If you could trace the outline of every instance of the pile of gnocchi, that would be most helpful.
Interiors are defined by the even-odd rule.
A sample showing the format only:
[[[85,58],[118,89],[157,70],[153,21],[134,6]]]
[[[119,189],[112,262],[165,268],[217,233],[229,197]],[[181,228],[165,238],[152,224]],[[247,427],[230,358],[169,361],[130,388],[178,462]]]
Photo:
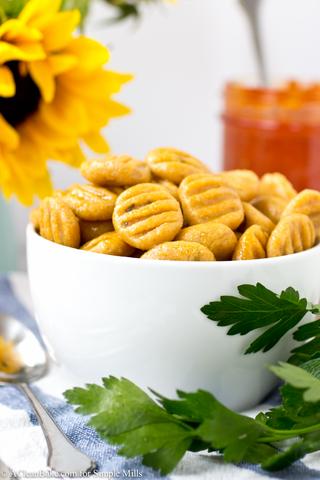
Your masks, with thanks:
[[[237,170],[214,173],[203,163],[189,154],[173,148],[157,148],[149,153],[144,162],[125,155],[108,155],[98,159],[85,161],[81,167],[81,172],[88,184],[75,184],[65,191],[57,191],[50,197],[45,198],[31,214],[31,220],[37,232],[46,239],[65,246],[102,254],[160,260],[195,261],[253,260],[292,254],[312,248],[320,240],[320,192],[309,189],[297,193],[287,178],[279,173],[266,174],[261,179],[251,170]]]

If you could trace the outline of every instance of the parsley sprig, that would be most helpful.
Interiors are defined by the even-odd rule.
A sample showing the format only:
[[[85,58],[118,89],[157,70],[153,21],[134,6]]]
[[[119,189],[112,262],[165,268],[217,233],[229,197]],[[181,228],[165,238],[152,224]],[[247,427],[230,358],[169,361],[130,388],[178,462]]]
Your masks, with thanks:
[[[320,306],[311,304],[304,298],[300,298],[299,293],[291,287],[283,291],[278,295],[259,283],[255,285],[242,285],[237,288],[242,297],[221,296],[219,301],[215,301],[204,306],[201,310],[209,319],[217,322],[218,326],[224,327],[229,326],[228,335],[245,335],[253,331],[263,328],[264,330],[249,346],[245,353],[267,352],[277,344],[283,337],[303,320],[307,313],[320,314]],[[300,327],[293,335],[296,340],[301,341],[313,339],[311,345],[303,345],[293,350],[293,359],[297,364],[306,361],[319,350],[320,342],[320,321],[314,321]]]
[[[119,453],[127,457],[141,456],[143,463],[165,474],[170,473],[188,451],[196,452],[203,450],[213,451],[223,455],[225,461],[234,463],[245,462],[256,464],[269,471],[276,471],[287,467],[307,454],[320,450],[320,320],[316,319],[305,324],[297,325],[309,314],[320,314],[320,306],[309,303],[292,288],[287,289],[278,295],[262,285],[243,285],[238,288],[240,297],[222,296],[219,301],[212,302],[201,309],[210,320],[216,321],[218,326],[229,327],[228,335],[244,335],[256,330],[263,329],[249,346],[246,353],[268,351],[292,330],[294,339],[303,343],[294,349],[288,363],[281,362],[269,369],[285,383],[281,388],[281,404],[266,413],[262,412],[254,419],[231,410],[223,405],[211,393],[201,390],[193,393],[177,392],[177,399],[168,399],[152,391],[154,399],[128,380],[111,377],[103,379],[103,385],[88,385],[84,388],[75,388],[64,393],[67,401],[75,406],[78,413],[90,416],[89,424],[107,441],[120,447]]]
[[[180,461],[187,451],[209,450],[218,452],[224,456],[225,461],[234,463],[247,462],[260,465],[265,469],[271,471],[284,468],[305,455],[320,449],[320,359],[316,359],[299,367],[284,363],[272,368],[273,372],[286,382],[281,391],[282,405],[264,414],[260,414],[254,419],[235,412],[222,405],[212,394],[202,390],[193,393],[177,392],[178,399],[172,400],[156,394],[156,401],[128,380],[111,377],[103,379],[103,386],[89,385],[85,388],[77,388],[64,392],[68,402],[77,406],[76,412],[91,416],[89,423],[103,438],[112,444],[121,446],[119,453],[127,457],[141,456],[144,464],[158,470],[163,474],[169,474]],[[289,446],[283,447],[284,440],[292,440]]]

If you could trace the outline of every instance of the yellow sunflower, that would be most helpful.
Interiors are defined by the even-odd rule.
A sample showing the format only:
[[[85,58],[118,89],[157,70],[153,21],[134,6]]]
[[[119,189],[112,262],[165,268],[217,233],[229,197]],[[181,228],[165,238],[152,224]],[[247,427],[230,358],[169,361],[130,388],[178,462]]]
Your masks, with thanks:
[[[111,119],[128,113],[129,109],[113,100],[112,96],[119,91],[124,83],[131,79],[131,76],[105,70],[104,66],[109,58],[109,52],[104,46],[84,36],[76,36],[72,34],[80,23],[80,15],[78,11],[60,11],[61,0],[29,0],[17,18],[8,20],[0,26],[0,186],[6,198],[15,193],[21,202],[27,205],[32,203],[34,194],[42,197],[52,190],[47,164],[48,160],[61,161],[77,168],[84,159],[82,149],[85,144],[96,153],[107,152],[109,148],[100,131]]]

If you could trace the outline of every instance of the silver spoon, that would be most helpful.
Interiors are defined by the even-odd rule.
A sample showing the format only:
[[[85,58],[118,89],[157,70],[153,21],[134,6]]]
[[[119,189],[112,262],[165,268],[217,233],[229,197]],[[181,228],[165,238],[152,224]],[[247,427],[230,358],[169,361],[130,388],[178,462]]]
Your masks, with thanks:
[[[14,384],[22,391],[29,400],[33,407],[45,436],[48,448],[48,454],[47,465],[53,470],[60,473],[71,474],[81,474],[90,472],[95,468],[95,464],[89,457],[78,450],[67,438],[56,424],[51,416],[41,403],[33,391],[29,386],[29,384],[41,379],[46,375],[49,369],[49,358],[47,354],[31,331],[24,327],[19,321],[12,317],[4,315],[0,315],[0,336],[6,341],[12,342],[14,349],[14,353],[17,359],[18,366],[14,373],[5,373],[0,370],[0,382]]]
[[[243,8],[248,19],[250,29],[253,42],[254,49],[257,66],[258,70],[259,80],[262,86],[268,86],[268,77],[262,43],[260,30],[259,25],[259,11],[261,7],[262,0],[240,0],[240,4]]]

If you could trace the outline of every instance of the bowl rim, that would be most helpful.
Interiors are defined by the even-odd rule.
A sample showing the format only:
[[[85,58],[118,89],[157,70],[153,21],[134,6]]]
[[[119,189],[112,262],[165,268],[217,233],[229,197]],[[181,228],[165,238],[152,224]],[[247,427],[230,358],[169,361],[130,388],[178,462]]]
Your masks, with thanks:
[[[320,243],[310,249],[300,252],[283,256],[269,258],[248,260],[242,261],[238,260],[212,261],[180,261],[149,259],[144,259],[132,257],[127,257],[102,254],[64,246],[48,240],[42,237],[36,231],[33,225],[29,223],[26,230],[27,242],[28,246],[30,239],[47,245],[57,251],[78,255],[84,258],[93,258],[97,259],[99,255],[100,262],[130,264],[136,264],[145,265],[162,268],[207,269],[222,268],[250,268],[254,265],[265,266],[277,265],[281,264],[285,265],[293,261],[306,259],[320,253]]]

